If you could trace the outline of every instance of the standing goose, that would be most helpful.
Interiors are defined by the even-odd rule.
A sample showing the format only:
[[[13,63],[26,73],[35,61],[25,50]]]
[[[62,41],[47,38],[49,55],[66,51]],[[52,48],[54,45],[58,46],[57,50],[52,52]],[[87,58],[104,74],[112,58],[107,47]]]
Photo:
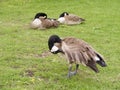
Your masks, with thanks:
[[[49,49],[52,52],[50,53],[56,54],[60,52],[64,54],[66,57],[68,61],[70,66],[69,67],[68,77],[69,77],[76,74],[80,63],[84,65],[85,66],[87,66],[97,73],[98,71],[99,73],[98,67],[97,69],[96,63],[103,67],[107,66],[106,65],[106,64],[102,56],[92,48],[89,44],[84,41],[83,40],[71,37],[63,38],[65,39],[60,39],[60,37],[56,35],[53,35],[49,37],[48,43]],[[72,71],[72,63],[75,63],[76,65],[76,70],[74,72],[70,72]]]
[[[53,19],[47,18],[47,14],[45,13],[37,13],[34,18],[34,19],[31,24],[31,28],[36,29],[47,29],[53,27],[58,27],[59,26],[59,22],[57,20]]]
[[[80,17],[73,14],[70,14],[66,12],[64,12],[59,16],[58,21],[63,24],[72,25],[79,24],[85,21],[85,19],[81,18]]]

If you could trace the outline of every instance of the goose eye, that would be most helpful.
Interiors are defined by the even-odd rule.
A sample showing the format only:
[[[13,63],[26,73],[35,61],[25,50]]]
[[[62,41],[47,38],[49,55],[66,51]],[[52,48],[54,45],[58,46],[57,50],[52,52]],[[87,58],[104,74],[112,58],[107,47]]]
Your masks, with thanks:
[[[51,50],[51,52],[55,52],[59,50],[60,49],[56,46],[53,46]]]

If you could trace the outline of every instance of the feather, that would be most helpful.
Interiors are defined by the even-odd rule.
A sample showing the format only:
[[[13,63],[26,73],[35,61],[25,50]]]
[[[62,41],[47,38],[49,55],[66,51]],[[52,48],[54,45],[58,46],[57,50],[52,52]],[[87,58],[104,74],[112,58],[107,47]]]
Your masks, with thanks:
[[[98,68],[96,66],[95,61],[91,60],[89,60],[87,64],[88,68],[89,67],[97,73],[99,72]]]

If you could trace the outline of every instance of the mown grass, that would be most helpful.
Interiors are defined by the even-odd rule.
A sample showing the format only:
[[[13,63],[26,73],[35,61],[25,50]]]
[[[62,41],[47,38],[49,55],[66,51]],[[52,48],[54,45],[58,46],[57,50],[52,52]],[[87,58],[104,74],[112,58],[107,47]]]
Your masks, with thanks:
[[[118,0],[72,0],[68,1],[62,0],[19,0],[21,1],[15,0],[1,0],[0,3],[1,8],[0,9],[0,89],[3,90],[119,90],[120,88],[120,55],[120,46],[119,48],[120,42],[120,13],[120,7],[119,5],[120,1]],[[47,41],[50,35],[56,34],[62,37],[70,36],[74,36],[74,37],[83,39],[89,43],[98,51],[104,56],[106,61],[108,65],[105,69],[98,66],[101,72],[97,74],[91,70],[81,65],[79,69],[79,73],[75,76],[70,79],[66,78],[68,66],[67,61],[59,55],[54,55],[47,53],[46,57],[41,57],[41,54],[48,51]],[[29,24],[32,20],[34,16],[37,12],[46,12],[50,18],[51,17],[58,18],[59,14],[65,11],[76,14],[86,19],[86,21],[84,24],[72,26],[61,25],[58,29],[51,29],[43,31],[44,30],[33,30],[29,28]]]

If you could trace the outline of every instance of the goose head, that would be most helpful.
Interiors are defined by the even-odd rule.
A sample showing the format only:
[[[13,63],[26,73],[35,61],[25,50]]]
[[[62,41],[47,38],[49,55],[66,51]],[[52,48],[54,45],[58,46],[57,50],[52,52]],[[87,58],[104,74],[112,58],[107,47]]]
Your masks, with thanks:
[[[59,18],[62,17],[69,15],[69,13],[65,12],[63,12],[59,17]]]
[[[64,12],[61,14],[60,15],[58,19],[58,20],[60,23],[64,23],[65,21],[65,16],[70,15],[66,12]]]
[[[49,37],[48,44],[49,49],[51,53],[56,54],[62,51],[60,49],[61,45],[61,41],[60,37],[56,35],[53,35]]]
[[[95,57],[96,63],[100,65],[102,67],[106,67],[107,65],[104,60],[100,55],[96,53],[96,56],[98,57]]]
[[[42,17],[46,19],[47,18],[47,14],[45,13],[36,13],[35,17],[33,18],[36,19]]]

